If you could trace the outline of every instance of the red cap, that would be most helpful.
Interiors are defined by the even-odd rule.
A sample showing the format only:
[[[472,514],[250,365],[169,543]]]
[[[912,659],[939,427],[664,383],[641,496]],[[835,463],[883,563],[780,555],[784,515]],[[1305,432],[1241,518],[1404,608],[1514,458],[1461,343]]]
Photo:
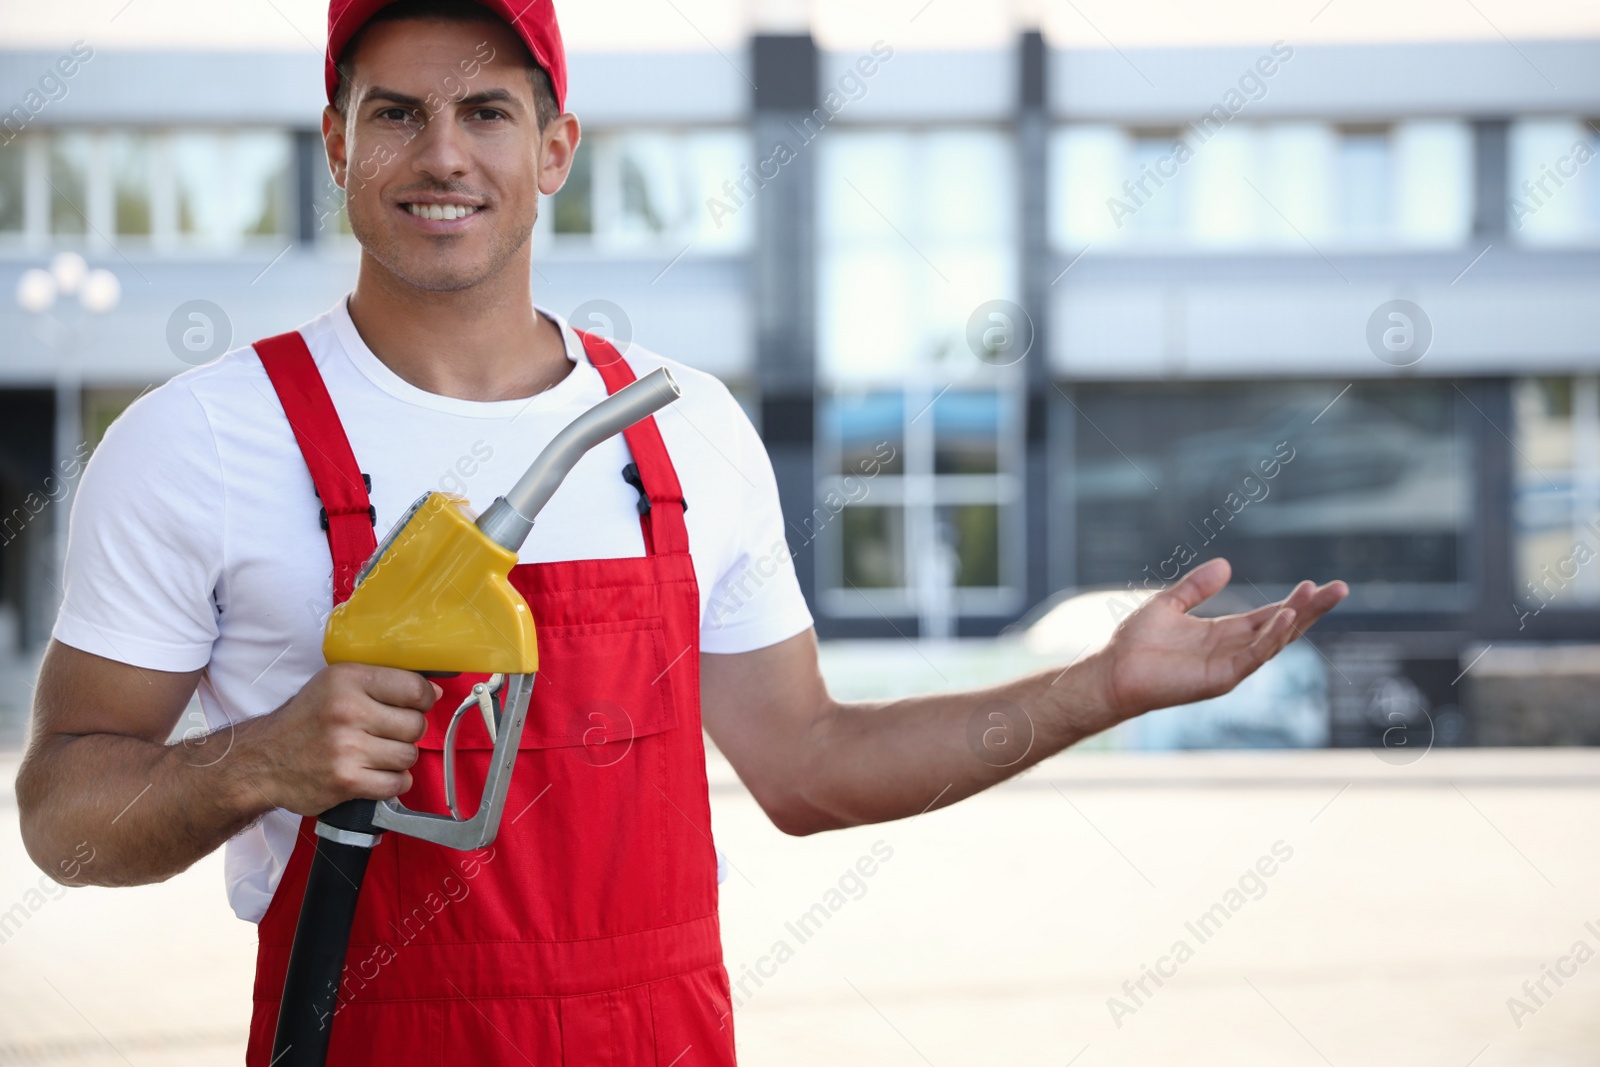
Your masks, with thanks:
[[[549,76],[558,108],[564,111],[567,82],[566,58],[555,11],[553,0],[477,0],[481,5],[508,23],[527,45],[534,59]],[[328,99],[332,102],[339,83],[337,64],[353,36],[381,9],[395,0],[331,0],[329,10],[328,45],[326,61],[326,84]]]

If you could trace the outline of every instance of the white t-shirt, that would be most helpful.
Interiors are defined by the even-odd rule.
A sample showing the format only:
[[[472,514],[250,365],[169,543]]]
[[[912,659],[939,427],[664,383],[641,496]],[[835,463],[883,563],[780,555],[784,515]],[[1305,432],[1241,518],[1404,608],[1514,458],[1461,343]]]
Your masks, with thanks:
[[[134,402],[112,425],[85,468],[71,516],[62,607],[53,636],[67,645],[142,668],[180,672],[206,667],[197,692],[210,730],[279,708],[324,664],[320,643],[332,599],[330,555],[311,478],[278,399],[253,350],[246,346],[177,376]],[[557,385],[529,399],[477,402],[431,394],[399,378],[364,344],[344,301],[301,328],[363,471],[370,475],[379,539],[419,495],[431,489],[461,494],[480,512],[509,488],[559,429],[607,394],[573,329],[557,316],[574,369]],[[625,355],[638,376],[668,365],[682,388],[682,397],[655,416],[689,506],[685,517],[700,597],[702,650],[736,653],[770,646],[812,625],[787,552],[775,481],[763,445],[736,401],[718,379],[630,345]],[[619,474],[631,458],[619,435],[588,452],[547,505],[519,554],[523,563],[644,555],[635,491]],[[294,845],[299,817],[279,808],[228,842],[225,866],[230,902],[240,918],[261,920]]]

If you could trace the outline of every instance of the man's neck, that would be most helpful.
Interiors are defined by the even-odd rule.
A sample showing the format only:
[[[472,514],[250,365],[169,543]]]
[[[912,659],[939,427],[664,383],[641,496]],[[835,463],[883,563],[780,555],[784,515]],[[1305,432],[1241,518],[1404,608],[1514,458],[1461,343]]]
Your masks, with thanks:
[[[533,309],[528,274],[513,271],[467,290],[447,292],[422,291],[398,279],[363,253],[357,284],[347,303],[351,318],[362,339],[378,359],[403,380],[432,394],[473,401],[490,401],[525,398],[544,391],[562,380],[571,369],[560,328]]]

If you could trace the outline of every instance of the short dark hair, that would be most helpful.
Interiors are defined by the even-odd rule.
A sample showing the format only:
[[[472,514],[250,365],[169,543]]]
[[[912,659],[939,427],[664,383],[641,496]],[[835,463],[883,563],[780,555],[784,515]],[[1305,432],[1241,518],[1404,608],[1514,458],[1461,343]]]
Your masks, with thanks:
[[[433,20],[458,23],[480,22],[500,24],[512,28],[499,15],[473,0],[398,0],[379,9],[352,37],[345,47],[339,64],[340,75],[332,105],[341,115],[345,114],[349,99],[349,77],[351,63],[368,28],[377,23],[407,20]],[[523,53],[528,62],[535,106],[535,116],[540,130],[560,114],[550,77],[524,46]]]

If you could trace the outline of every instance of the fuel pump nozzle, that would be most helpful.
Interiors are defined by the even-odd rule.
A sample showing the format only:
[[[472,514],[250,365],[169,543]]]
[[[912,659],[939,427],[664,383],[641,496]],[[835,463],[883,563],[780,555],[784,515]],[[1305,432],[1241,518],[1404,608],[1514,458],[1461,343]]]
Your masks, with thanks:
[[[355,662],[437,675],[488,674],[454,712],[446,733],[443,758],[448,814],[413,811],[397,799],[346,801],[318,817],[316,847],[290,957],[273,1049],[274,1067],[319,1067],[324,1064],[356,903],[370,853],[386,829],[460,850],[480,849],[496,837],[538,667],[534,620],[525,600],[510,583],[510,572],[539,512],[585,452],[678,399],[681,391],[669,371],[662,367],[602,400],[558,433],[509,492],[476,517],[464,497],[431,491],[418,499],[387,534],[357,576],[353,593],[329,615],[323,648],[327,663]],[[476,813],[460,817],[454,744],[465,713],[477,708],[495,745]]]
[[[512,488],[475,519],[464,498],[433,491],[420,497],[394,526],[357,576],[354,593],[331,613],[323,646],[327,662],[357,662],[436,674],[479,673],[498,675],[469,697],[452,718],[444,754],[449,815],[411,811],[396,798],[378,803],[373,825],[463,850],[479,848],[493,839],[501,816],[538,661],[534,621],[523,598],[510,586],[509,573],[535,519],[577,461],[595,445],[657,411],[680,396],[678,385],[663,367],[601,401],[559,432]],[[455,805],[455,737],[463,712],[480,707],[495,747],[481,803],[473,817],[461,819]]]

